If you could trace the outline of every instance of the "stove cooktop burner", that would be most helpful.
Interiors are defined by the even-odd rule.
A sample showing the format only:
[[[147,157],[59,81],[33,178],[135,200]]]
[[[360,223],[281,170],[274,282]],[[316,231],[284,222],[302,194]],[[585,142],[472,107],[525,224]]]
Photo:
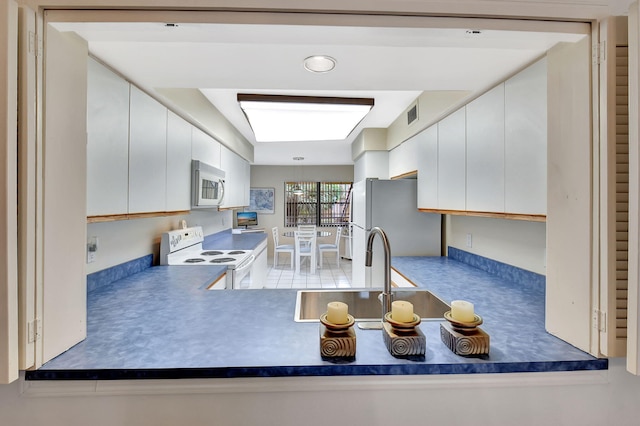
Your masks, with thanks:
[[[232,262],[236,260],[235,258],[225,257],[221,258],[217,258],[210,261],[210,263],[223,263]]]
[[[192,258],[184,260],[185,263],[198,263],[203,262],[206,260],[199,258]]]
[[[220,251],[219,251],[205,251],[201,253],[201,255],[206,256],[211,256],[220,255],[224,253]]]
[[[243,254],[246,252],[241,250],[237,250],[235,251],[231,251],[226,254],[232,255],[236,255]]]

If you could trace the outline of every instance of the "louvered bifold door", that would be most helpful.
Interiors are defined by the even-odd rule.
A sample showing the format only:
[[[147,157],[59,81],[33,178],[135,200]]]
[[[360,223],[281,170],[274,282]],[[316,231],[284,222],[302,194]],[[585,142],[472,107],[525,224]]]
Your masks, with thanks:
[[[594,309],[594,322],[600,333],[600,353],[609,356],[622,356],[626,355],[627,319],[628,256],[629,185],[628,88],[628,51],[626,33],[626,17],[612,17],[600,23],[600,39],[598,56],[600,63],[600,174],[601,218],[600,251],[601,255],[600,302]]]
[[[628,294],[627,325],[627,370],[636,375],[640,374],[640,316],[639,266],[640,256],[640,228],[639,223],[640,201],[640,151],[638,146],[639,124],[639,109],[640,55],[640,11],[637,1],[629,7],[628,27],[629,95],[628,99],[629,107],[629,135],[629,219]]]

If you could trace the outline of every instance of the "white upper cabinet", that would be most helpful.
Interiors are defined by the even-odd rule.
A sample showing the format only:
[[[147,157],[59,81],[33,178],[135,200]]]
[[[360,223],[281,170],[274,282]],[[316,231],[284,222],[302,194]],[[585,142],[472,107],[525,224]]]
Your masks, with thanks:
[[[129,125],[129,98],[130,84],[90,57],[88,61],[87,114],[87,216],[118,214],[126,213],[128,209]]]
[[[366,151],[356,159],[354,165],[354,183],[367,178],[389,179],[389,151]]]
[[[250,194],[251,172],[251,167],[248,161],[244,160],[242,161],[243,167],[243,176],[244,186],[242,203],[241,205],[245,206],[249,206],[250,202]]]
[[[505,121],[504,84],[500,84],[478,98],[466,105],[466,210],[480,212],[504,212],[505,199],[504,126]]]
[[[416,147],[418,164],[418,208],[431,209],[438,209],[438,125],[433,125],[419,134],[418,142]]]
[[[438,208],[444,210],[466,210],[466,168],[465,147],[466,143],[465,108],[461,108],[437,123],[438,129]]]
[[[166,193],[166,210],[171,211],[190,210],[191,206],[190,197],[191,173],[191,140],[192,134],[191,125],[183,119],[169,110],[167,124],[167,137],[166,150],[167,156]]]
[[[225,146],[221,146],[221,169],[225,171],[225,192],[222,204],[220,207],[225,208],[247,206],[249,197],[248,162],[238,155],[233,152]]]
[[[544,58],[505,82],[505,209],[507,213],[546,214],[547,186],[547,59]]]
[[[417,149],[419,134],[407,140],[393,149],[389,153],[389,176],[392,178],[415,172],[418,168],[417,153]]]
[[[221,168],[221,144],[215,139],[196,127],[192,127],[192,159],[197,160],[212,166],[219,168]]]
[[[411,139],[417,143],[415,155],[418,160],[418,208],[484,213],[500,213],[516,215],[546,215],[547,180],[547,61],[545,57],[505,82],[495,87]]]
[[[167,108],[134,86],[131,86],[130,109],[129,181],[129,213],[157,212],[166,211],[166,149],[167,127]]]

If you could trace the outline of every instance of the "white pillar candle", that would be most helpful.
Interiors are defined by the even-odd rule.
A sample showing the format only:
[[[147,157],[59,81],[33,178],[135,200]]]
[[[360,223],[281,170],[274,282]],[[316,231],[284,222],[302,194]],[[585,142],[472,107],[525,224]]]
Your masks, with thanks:
[[[414,318],[413,306],[410,302],[404,301],[398,300],[400,301],[392,301],[392,312],[391,317],[394,321],[406,323],[413,322]]]
[[[329,302],[327,306],[327,321],[334,324],[346,324],[348,321],[348,305],[342,302],[337,302]]]
[[[462,323],[469,323],[474,322],[475,318],[474,309],[474,305],[469,302],[461,300],[455,300],[451,302],[451,316],[453,319]]]

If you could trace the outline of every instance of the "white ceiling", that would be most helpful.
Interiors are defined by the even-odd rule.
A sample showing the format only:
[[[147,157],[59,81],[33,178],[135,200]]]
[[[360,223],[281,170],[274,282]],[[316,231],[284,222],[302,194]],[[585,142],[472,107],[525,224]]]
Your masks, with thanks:
[[[537,58],[558,42],[578,40],[582,35],[554,32],[482,30],[479,34],[470,34],[467,28],[406,28],[224,24],[180,24],[168,27],[163,23],[67,23],[54,24],[60,31],[74,31],[88,41],[91,53],[137,84],[149,90],[171,88],[198,88],[254,147],[254,164],[293,164],[292,156],[305,156],[304,164],[352,164],[351,143],[362,128],[386,128],[423,92],[449,90],[482,91]],[[245,93],[291,94],[329,96],[373,97],[376,105],[346,141],[285,143],[256,143],[250,128],[236,101],[238,92]],[[315,54],[327,54],[337,59],[337,68],[328,74],[313,74],[303,69],[302,59]]]

